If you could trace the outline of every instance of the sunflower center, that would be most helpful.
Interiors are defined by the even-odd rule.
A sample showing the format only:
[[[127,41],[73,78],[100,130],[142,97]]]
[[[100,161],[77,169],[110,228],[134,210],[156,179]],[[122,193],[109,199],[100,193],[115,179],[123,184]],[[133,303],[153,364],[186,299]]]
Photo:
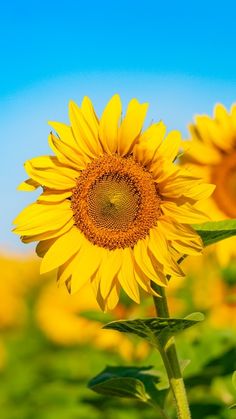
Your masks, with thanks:
[[[149,231],[155,224],[160,215],[160,199],[154,182],[150,173],[148,172],[131,157],[123,158],[117,155],[113,156],[104,155],[90,163],[77,180],[77,184],[73,191],[71,204],[74,216],[75,224],[93,244],[112,250],[118,248],[133,247],[139,239],[145,238]]]
[[[222,160],[221,164],[216,166],[212,174],[212,180],[216,185],[216,189],[213,196],[217,203],[220,209],[229,217],[236,217],[236,151],[231,154],[224,157]]]
[[[89,202],[88,209],[88,213],[94,223],[97,227],[106,228],[114,230],[126,230],[135,219],[139,206],[140,196],[138,191],[131,179],[127,176],[121,176],[117,173],[111,173],[113,174],[104,175],[100,178],[91,186],[88,197]]]

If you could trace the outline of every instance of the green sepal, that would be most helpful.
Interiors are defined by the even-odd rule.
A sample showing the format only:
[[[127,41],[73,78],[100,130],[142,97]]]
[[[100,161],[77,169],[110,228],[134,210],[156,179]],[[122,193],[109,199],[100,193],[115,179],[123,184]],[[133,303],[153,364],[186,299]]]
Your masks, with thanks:
[[[110,329],[125,333],[130,333],[135,334],[151,343],[152,345],[157,346],[157,341],[163,338],[164,336],[171,335],[178,332],[190,327],[196,324],[204,319],[204,315],[201,313],[193,313],[182,319],[176,318],[149,318],[143,319],[125,320],[113,321],[103,326],[104,329]]]
[[[214,222],[208,222],[201,224],[196,224],[192,226],[197,232],[201,237],[203,242],[204,246],[207,246],[230,237],[236,235],[236,219],[228,219],[226,220]]]

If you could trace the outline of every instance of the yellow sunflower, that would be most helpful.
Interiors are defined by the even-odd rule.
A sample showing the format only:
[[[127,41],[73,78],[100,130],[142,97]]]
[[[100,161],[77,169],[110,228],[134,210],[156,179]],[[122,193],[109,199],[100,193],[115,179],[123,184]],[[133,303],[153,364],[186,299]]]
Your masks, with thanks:
[[[232,106],[229,114],[222,104],[216,104],[213,119],[205,115],[195,117],[195,124],[190,125],[191,143],[187,142],[183,145],[186,152],[183,157],[183,161],[194,175],[202,177],[205,181],[214,183],[216,186],[214,193],[209,199],[204,202],[201,208],[203,211],[207,210],[215,221],[230,218],[236,218],[236,105]],[[220,262],[224,265],[228,263],[231,257],[236,256],[236,238],[234,237],[217,243],[216,250]]]
[[[206,220],[206,216],[194,206],[196,202],[209,196],[213,190],[214,186],[204,184],[185,169],[176,167],[174,163],[182,139],[178,131],[171,131],[164,140],[166,128],[162,122],[151,124],[147,129],[142,130],[148,104],[141,104],[135,99],[130,101],[125,116],[121,117],[122,109],[120,97],[116,94],[108,103],[100,119],[97,116],[89,98],[85,97],[80,108],[74,102],[70,102],[69,113],[71,126],[56,122],[49,123],[58,135],[50,134],[49,143],[55,155],[33,158],[25,163],[26,172],[30,178],[20,185],[18,189],[28,191],[41,186],[43,190],[37,201],[23,210],[14,221],[16,225],[15,232],[21,236],[23,242],[39,241],[36,250],[38,255],[42,257],[41,270],[42,274],[58,267],[58,282],[66,284],[71,293],[77,292],[86,282],[90,282],[100,306],[104,311],[115,307],[119,299],[120,288],[124,289],[128,296],[136,302],[140,302],[139,285],[149,294],[153,294],[150,279],[162,287],[167,285],[166,275],[184,276],[177,262],[180,254],[195,254],[202,250],[201,239],[191,227],[190,223],[198,223]]]

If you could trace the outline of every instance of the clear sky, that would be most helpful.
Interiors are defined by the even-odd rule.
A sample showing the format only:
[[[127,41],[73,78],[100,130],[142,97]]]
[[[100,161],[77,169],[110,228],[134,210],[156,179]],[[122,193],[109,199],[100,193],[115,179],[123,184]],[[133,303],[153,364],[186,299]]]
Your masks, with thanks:
[[[1,46],[0,85],[1,163],[0,167],[1,183],[1,248],[16,248],[22,252],[25,248],[10,232],[11,220],[20,209],[33,200],[34,196],[16,192],[16,186],[25,176],[23,169],[24,160],[48,152],[47,143],[48,128],[47,120],[67,121],[67,105],[70,98],[80,102],[85,94],[90,96],[99,112],[113,93],[120,93],[125,105],[131,97],[150,102],[149,122],[152,118],[165,120],[169,128],[178,128],[187,137],[186,127],[196,113],[211,113],[215,102],[223,102],[228,108],[236,99],[236,27],[235,23],[236,5],[234,1],[138,1],[57,1],[22,1],[2,2],[0,9],[0,42]]]

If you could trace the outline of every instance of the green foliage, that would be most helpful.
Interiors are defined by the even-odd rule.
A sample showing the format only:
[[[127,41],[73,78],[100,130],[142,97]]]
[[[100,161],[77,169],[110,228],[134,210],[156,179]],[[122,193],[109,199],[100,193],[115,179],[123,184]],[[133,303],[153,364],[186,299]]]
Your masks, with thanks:
[[[52,344],[37,331],[34,324],[23,332],[6,336],[4,340],[7,352],[7,363],[0,376],[0,413],[1,419],[85,419],[113,419],[158,419],[162,418],[145,403],[140,403],[135,399],[119,398],[97,395],[85,387],[87,382],[91,377],[93,371],[95,375],[103,369],[105,364],[116,365],[126,362],[116,355],[96,349],[90,345],[71,347],[63,347]],[[185,369],[186,384],[188,388],[192,415],[192,419],[235,419],[235,409],[229,410],[224,402],[225,393],[233,405],[235,398],[235,391],[231,380],[232,372],[236,367],[236,349],[235,335],[212,330],[203,322],[197,329],[186,329],[181,335],[177,336],[177,347],[181,359],[191,359],[191,363]],[[161,383],[165,374],[161,360],[156,351],[152,351],[143,363],[147,365],[155,365],[155,371],[142,369],[136,378],[141,381],[150,373],[153,375],[153,382],[159,396],[160,406],[165,393],[157,389],[166,387]],[[221,377],[222,384],[215,394],[215,381],[216,377]],[[145,392],[150,395],[150,389],[145,381]],[[176,414],[170,413],[169,419],[174,419]],[[167,408],[171,413],[172,406],[168,404]]]
[[[149,399],[148,395],[145,391],[145,388],[143,384],[140,380],[130,377],[125,377],[117,378],[113,378],[107,379],[94,385],[94,379],[90,383],[89,387],[96,392],[102,394],[110,396],[123,397],[132,398],[140,400],[145,402]]]
[[[98,393],[110,396],[122,397],[140,400],[140,401],[145,402],[151,401],[155,403],[159,400],[163,403],[163,393],[167,393],[164,391],[158,391],[155,385],[159,380],[157,373],[151,370],[151,367],[114,367],[108,366],[99,374],[91,380],[88,385],[90,389]]]
[[[157,339],[160,339],[169,333],[173,334],[183,330],[192,326],[196,324],[204,319],[203,313],[192,313],[192,314],[182,319],[172,318],[151,318],[130,320],[126,320],[114,321],[107,324],[102,328],[116,330],[120,332],[127,333],[133,333],[146,340],[153,345],[157,347]]]
[[[230,237],[236,235],[236,219],[228,219],[228,220],[213,222],[209,222],[197,225],[193,225],[193,227],[201,237],[203,241],[204,246],[207,246]]]
[[[223,353],[218,354],[218,356],[213,357],[213,354],[211,354],[210,359],[205,361],[201,366],[198,372],[192,374],[185,379],[186,385],[190,388],[197,386],[210,385],[215,381],[216,377],[222,377],[227,375],[231,373],[232,369],[236,366],[236,347],[232,347],[227,350],[223,351]],[[206,347],[207,346],[203,345],[198,353],[198,355],[204,356],[204,351],[206,351]],[[211,347],[209,350],[211,351]]]

